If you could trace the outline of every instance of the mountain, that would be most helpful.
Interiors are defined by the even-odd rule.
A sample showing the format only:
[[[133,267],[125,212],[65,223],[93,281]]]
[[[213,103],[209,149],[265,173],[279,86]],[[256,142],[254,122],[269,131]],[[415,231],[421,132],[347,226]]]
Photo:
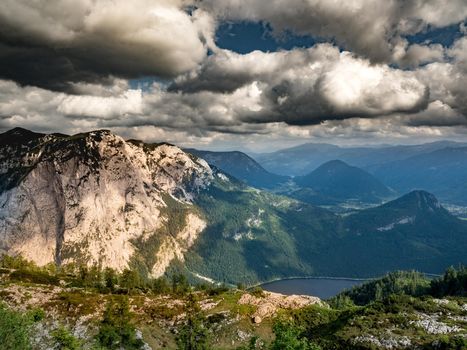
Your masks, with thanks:
[[[37,140],[45,136],[44,134],[38,133],[33,132],[26,129],[20,128],[18,127],[1,134],[0,142],[0,146],[10,145],[18,145],[32,143]]]
[[[235,177],[240,180],[245,181],[248,185],[259,188],[264,188],[268,189],[273,188],[287,181],[289,177],[274,174],[267,171],[252,158],[244,153],[236,151],[228,152],[221,152],[205,151],[193,149],[187,149],[186,151],[206,160],[210,164]]]
[[[467,147],[467,143],[454,142],[450,141],[440,141],[418,145],[409,145],[353,147],[340,147],[335,145],[318,143],[309,143],[290,148],[285,149],[270,153],[257,154],[253,157],[266,169],[274,173],[291,176],[302,176],[314,170],[319,166],[324,163],[331,160],[338,159],[350,164],[367,170],[373,166],[405,159],[415,156],[446,148],[454,148]]]
[[[2,186],[0,190],[0,251],[10,254],[19,254],[41,265],[50,263],[65,264],[69,263],[106,266],[121,271],[126,268],[136,268],[141,274],[156,277],[178,268],[195,276],[205,275],[216,280],[232,282],[244,281],[250,283],[282,276],[312,274],[311,267],[301,263],[296,253],[295,242],[289,231],[293,225],[318,233],[325,222],[334,222],[334,214],[289,199],[253,189],[220,171],[210,167],[206,161],[169,144],[147,144],[134,140],[126,141],[105,129],[71,136],[34,134],[26,130],[16,129],[0,135],[0,174]],[[290,222],[290,212],[300,212],[299,217]]]
[[[0,151],[0,168],[2,187],[0,194],[0,250],[15,254],[19,254],[40,264],[73,262],[108,266],[120,270],[138,262],[143,256],[142,247],[149,242],[156,241],[153,259],[157,259],[160,264],[147,266],[151,275],[160,275],[174,258],[181,255],[193,242],[206,225],[202,217],[187,205],[200,190],[210,184],[216,175],[205,161],[185,153],[178,148],[167,144],[146,145],[141,143],[126,142],[121,138],[103,130],[71,136],[42,135],[16,129],[0,136],[3,141]]]
[[[467,182],[467,147],[449,147],[405,159],[371,167],[369,170],[387,184],[401,192],[405,192],[415,189],[423,189],[432,192],[444,201],[451,203],[462,205],[467,205],[467,189],[465,185]]]
[[[311,203],[322,204],[341,202],[348,200],[354,200],[377,203],[383,199],[392,196],[393,192],[372,175],[361,169],[351,166],[340,160],[332,160],[322,165],[308,175],[294,178],[294,181],[300,186],[305,188],[305,190],[310,189],[314,192],[307,196],[305,191],[299,190],[293,194],[300,197],[300,199]]]
[[[293,199],[252,188],[209,165],[206,161],[169,144],[148,144],[134,140],[126,141],[105,129],[71,136],[34,134],[19,128],[0,135],[0,251],[13,255],[19,254],[41,265],[52,263],[110,267],[120,271],[130,267],[144,276],[155,277],[180,271],[191,277],[230,283],[242,282],[248,284],[284,277],[317,275],[366,277],[379,275],[389,270],[401,268],[418,268],[428,272],[437,272],[452,264],[466,263],[467,223],[453,217],[441,207],[434,197],[424,192],[414,192],[395,201],[345,217],[338,216],[326,210]]]
[[[432,194],[422,191],[415,191],[388,203],[343,217],[333,214],[326,210],[264,192],[255,192],[254,196],[233,188],[229,190],[212,186],[198,197],[197,203],[207,213],[209,225],[185,257],[185,263],[188,269],[217,280],[230,282],[239,281],[269,280],[273,277],[314,275],[319,276],[374,277],[397,269],[415,269],[431,273],[439,273],[449,266],[467,262],[465,251],[467,247],[467,223],[451,215]]]
[[[443,270],[438,267],[456,265],[465,260],[465,250],[467,246],[467,223],[451,215],[440,203],[435,196],[425,191],[412,191],[406,195],[381,206],[364,210],[344,218],[343,225],[346,236],[336,248],[342,255],[352,249],[352,256],[356,257],[353,261],[350,269],[356,271],[363,269],[376,272],[383,267],[388,271],[399,269],[415,269],[426,272],[439,273]]]
[[[258,163],[262,165],[265,169],[274,173],[286,176],[294,176],[306,174],[325,162],[333,159],[337,159],[341,151],[340,147],[334,145],[321,143],[319,144],[310,143],[269,153],[255,154],[253,156]]]

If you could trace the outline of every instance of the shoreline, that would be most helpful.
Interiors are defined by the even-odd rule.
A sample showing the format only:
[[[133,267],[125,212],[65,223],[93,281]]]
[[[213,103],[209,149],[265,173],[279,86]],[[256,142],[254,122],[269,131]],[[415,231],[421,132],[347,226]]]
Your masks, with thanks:
[[[333,280],[354,281],[361,282],[365,282],[378,279],[383,276],[375,277],[362,278],[354,277],[341,277],[319,276],[295,276],[293,277],[277,278],[263,282],[258,283],[248,287],[247,290],[276,282],[281,281],[294,280],[305,279],[303,280],[314,279]],[[429,278],[433,278],[439,277],[443,276],[439,274],[427,273],[421,273]]]
[[[365,278],[339,277],[317,276],[293,276],[295,277],[291,277],[277,278],[263,282],[258,283],[248,287],[247,290],[253,288],[258,287],[276,282],[282,281],[295,280],[305,279],[306,280],[313,279],[334,280],[352,281],[356,281],[363,282],[372,280],[378,278]]]

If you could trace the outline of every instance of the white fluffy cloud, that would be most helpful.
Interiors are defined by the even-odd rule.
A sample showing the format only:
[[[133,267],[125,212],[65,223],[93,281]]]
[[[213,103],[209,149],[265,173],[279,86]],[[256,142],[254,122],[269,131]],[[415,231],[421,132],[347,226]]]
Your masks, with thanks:
[[[465,88],[467,84],[467,37],[463,37],[455,42],[453,46],[447,50],[450,60],[449,62],[441,62],[429,64],[417,71],[417,76],[429,86],[431,94],[433,100],[438,100],[467,117],[467,91]]]
[[[371,64],[368,60],[355,57],[350,52],[341,52],[334,46],[327,44],[319,44],[310,49],[300,49],[270,53],[256,51],[245,55],[236,54],[229,51],[219,51],[208,59],[199,69],[177,79],[171,89],[193,94],[202,91],[230,92],[252,83],[256,84],[257,109],[236,118],[246,121],[267,122],[283,121],[292,124],[312,124],[328,119],[342,119],[354,116],[368,117],[389,114],[397,111],[410,112],[425,108],[428,100],[428,89],[411,72],[394,69],[384,64]]]
[[[422,109],[426,105],[428,94],[426,87],[415,78],[411,72],[392,69],[385,65],[372,65],[367,61],[353,58],[349,53],[343,53],[337,63],[323,74],[320,87],[322,95],[331,106],[340,114],[355,115],[361,114],[366,115],[382,115],[398,111],[410,111]]]
[[[67,115],[88,117],[101,118],[113,118],[123,116],[130,114],[142,114],[142,94],[141,90],[129,90],[117,97],[106,97],[83,95],[69,95],[63,98],[57,109],[58,112]]]
[[[329,120],[313,125],[288,125],[282,122],[270,122],[266,124],[247,123],[238,118],[244,115],[257,112],[261,101],[258,97],[259,92],[257,83],[253,83],[228,94],[203,91],[192,94],[168,93],[157,86],[150,92],[133,91],[129,94],[142,95],[134,100],[140,102],[116,108],[116,101],[123,103],[130,90],[119,91],[97,98],[91,95],[79,96],[86,105],[91,102],[95,105],[89,110],[80,103],[75,106],[71,102],[78,96],[32,87],[21,87],[13,82],[0,80],[0,132],[19,125],[33,130],[47,132],[62,132],[71,134],[101,128],[109,128],[127,138],[136,138],[151,142],[167,141],[187,147],[234,149],[265,151],[306,142],[311,139],[344,144],[367,143],[396,142],[412,143],[445,138],[461,139],[465,137],[459,125],[465,125],[465,118],[440,101],[430,103],[427,110],[410,115],[397,113],[383,117],[367,119],[353,118],[342,120]],[[101,115],[93,114],[97,110]]]

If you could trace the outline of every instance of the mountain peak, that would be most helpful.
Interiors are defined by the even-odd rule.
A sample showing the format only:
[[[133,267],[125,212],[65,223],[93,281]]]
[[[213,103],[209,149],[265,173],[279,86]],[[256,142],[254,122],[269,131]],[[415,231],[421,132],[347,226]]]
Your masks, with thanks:
[[[2,136],[0,140],[30,137],[38,137],[35,141],[17,144],[7,143],[0,148],[0,218],[6,217],[11,220],[0,220],[0,240],[4,251],[21,254],[41,265],[53,262],[61,264],[73,261],[85,261],[91,264],[100,264],[120,270],[128,267],[133,255],[143,253],[142,245],[151,237],[157,237],[157,242],[162,242],[153,254],[160,254],[160,264],[156,266],[153,260],[149,261],[147,267],[155,277],[161,275],[173,259],[180,258],[206,225],[202,217],[190,208],[195,198],[214,181],[213,171],[204,160],[193,157],[174,146],[149,147],[128,143],[108,130],[99,130],[62,137],[47,135],[41,136],[23,129],[15,129]],[[177,252],[167,252],[168,247],[177,247]],[[169,210],[176,207],[178,211],[175,215]]]
[[[11,144],[24,144],[37,139],[41,137],[45,136],[45,134],[37,133],[20,127],[16,127],[11,129],[0,135],[0,145]]]
[[[362,169],[350,165],[340,160],[332,160],[323,164],[307,175],[295,178],[295,182],[299,185],[306,188],[310,188],[316,192],[338,201],[343,201],[351,199],[357,199],[372,202],[380,202],[382,198],[390,197],[391,191],[375,177]]]
[[[412,201],[416,204],[419,209],[424,209],[429,208],[434,209],[438,209],[442,208],[441,204],[435,196],[435,195],[423,190],[414,190],[402,197],[401,199],[404,199]]]
[[[326,168],[333,167],[339,167],[341,168],[348,167],[348,168],[353,167],[343,161],[338,159],[333,159],[335,160],[331,160],[321,165],[319,168],[326,167]]]
[[[35,133],[27,129],[19,127],[15,127],[5,132],[4,134],[14,135],[29,134],[35,134]]]
[[[231,151],[221,152],[207,151],[192,149],[187,149],[186,151],[204,159],[210,164],[216,167],[238,179],[245,182],[251,186],[261,188],[273,188],[279,184],[287,181],[287,177],[278,175],[271,173],[266,170],[250,156],[240,151]]]
[[[443,208],[441,204],[436,197],[432,194],[426,191],[422,190],[414,190],[393,201],[387,203],[383,205],[383,207],[390,208],[403,208],[413,213],[414,215],[418,213],[423,212],[437,213],[444,214],[448,212]]]

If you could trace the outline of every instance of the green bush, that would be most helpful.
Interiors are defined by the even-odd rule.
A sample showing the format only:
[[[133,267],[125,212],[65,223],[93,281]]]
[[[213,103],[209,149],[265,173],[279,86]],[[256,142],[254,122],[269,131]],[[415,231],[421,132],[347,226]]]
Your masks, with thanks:
[[[181,328],[177,338],[178,349],[183,350],[207,350],[211,349],[209,342],[208,330],[206,326],[207,323],[198,305],[194,295],[190,293],[186,307],[186,312],[187,316],[185,325]]]
[[[131,292],[136,289],[141,287],[142,283],[142,281],[140,275],[134,270],[125,269],[122,273],[119,278],[119,282],[120,286],[121,287],[127,290],[127,292]]]
[[[438,350],[463,350],[467,349],[467,339],[464,338],[459,336],[450,337],[446,335],[440,337],[436,342],[435,340],[435,344],[434,348]],[[433,344],[428,345],[432,347]]]
[[[28,316],[32,319],[33,322],[38,322],[45,318],[45,313],[43,309],[39,308],[35,308],[28,312]]]
[[[216,287],[211,285],[208,287],[206,291],[209,296],[214,296],[222,294],[228,291],[229,291],[229,287],[224,284],[221,285]]]
[[[30,337],[30,328],[33,322],[29,316],[24,314],[7,309],[3,304],[0,304],[0,345],[2,350],[26,350],[31,349],[29,335]]]
[[[112,293],[115,289],[115,287],[118,282],[118,278],[117,274],[115,270],[111,268],[106,268],[104,271],[104,279],[105,287],[109,289]]]
[[[40,270],[33,270],[22,269],[14,271],[10,274],[10,279],[13,280],[19,281],[39,284],[58,285],[59,279],[55,276],[49,274],[48,272]]]
[[[239,347],[235,350],[252,350],[265,349],[265,345],[263,341],[259,338],[256,336],[252,336],[254,337],[250,338],[248,345]]]
[[[270,347],[271,350],[321,350],[321,348],[317,345],[308,341],[303,335],[303,331],[290,322],[281,321],[277,321],[273,327],[275,338]]]
[[[467,267],[462,266],[457,269],[452,267],[448,268],[442,277],[431,281],[430,291],[433,296],[439,297],[448,296],[446,295],[455,296],[467,296]]]
[[[137,339],[135,328],[131,321],[131,314],[129,310],[129,304],[128,297],[119,295],[120,296],[113,296],[109,301],[104,312],[103,318],[100,324],[98,333],[96,336],[97,344],[107,349],[118,349],[123,348],[127,350],[141,349],[144,344],[141,339]]]
[[[165,277],[161,277],[156,279],[151,280],[150,287],[152,291],[158,294],[164,294],[169,293],[171,289],[169,283]]]
[[[183,295],[189,292],[191,288],[185,275],[181,274],[173,274],[172,277],[171,281],[172,285],[172,291],[174,294],[178,294]]]
[[[11,256],[4,254],[0,257],[0,267],[10,269],[33,269],[38,267],[32,262],[27,260],[21,256]]]
[[[341,310],[344,309],[352,308],[356,306],[352,299],[347,295],[343,294],[340,294],[335,297],[330,299],[329,304],[332,308]]]
[[[249,293],[256,297],[261,298],[265,297],[265,295],[264,291],[261,287],[257,286],[258,287],[254,287]]]
[[[59,350],[77,350],[81,348],[81,341],[75,337],[67,329],[61,326],[54,331],[53,330],[51,334],[55,344]]]

